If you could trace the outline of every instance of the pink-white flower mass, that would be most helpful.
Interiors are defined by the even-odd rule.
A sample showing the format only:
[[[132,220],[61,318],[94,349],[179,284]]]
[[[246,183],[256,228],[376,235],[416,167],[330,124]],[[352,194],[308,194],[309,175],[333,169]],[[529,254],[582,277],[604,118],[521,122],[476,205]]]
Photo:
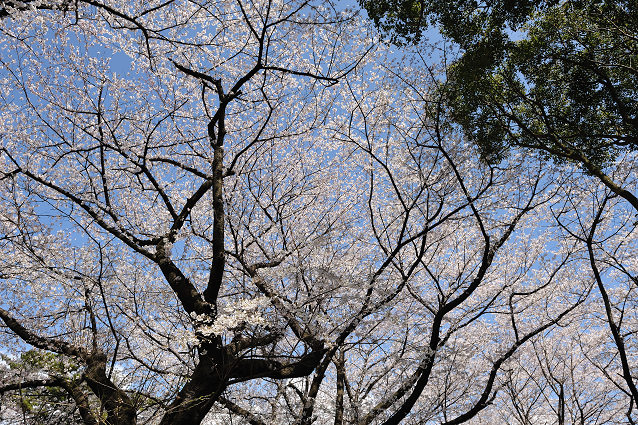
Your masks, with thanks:
[[[636,211],[599,181],[571,163],[554,165],[542,154],[518,150],[497,166],[484,163],[477,149],[450,119],[444,95],[446,46],[391,48],[360,12],[336,2],[284,0],[138,1],[0,1],[0,424],[437,424],[616,424],[637,417],[633,383],[637,365]],[[628,152],[611,165],[613,179],[636,194],[636,157]]]

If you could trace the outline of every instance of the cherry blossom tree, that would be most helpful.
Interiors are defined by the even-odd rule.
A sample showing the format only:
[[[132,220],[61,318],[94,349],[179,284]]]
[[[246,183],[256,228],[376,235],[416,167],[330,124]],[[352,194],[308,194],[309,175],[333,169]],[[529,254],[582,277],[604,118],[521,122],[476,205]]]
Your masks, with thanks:
[[[603,362],[596,362],[598,368],[603,371],[612,365],[614,372],[606,372],[605,376],[613,385],[627,396],[628,402],[624,404],[626,417],[629,423],[634,423],[636,404],[638,400],[634,370],[635,360],[635,333],[636,323],[632,308],[635,304],[636,279],[635,254],[635,210],[622,198],[609,189],[594,185],[580,185],[581,196],[564,196],[565,202],[561,208],[556,207],[555,214],[558,223],[571,238],[583,246],[583,258],[587,261],[596,285],[596,322],[603,325],[606,330],[606,339],[600,341],[606,348]],[[635,187],[635,171],[631,165],[635,160],[633,154],[627,154],[613,165],[616,169],[612,176],[629,187]],[[591,358],[595,357],[590,353],[586,353]]]
[[[38,393],[63,397],[67,420],[85,424],[302,423],[478,423],[523,407],[522,393],[546,394],[557,385],[572,385],[548,353],[561,326],[576,326],[599,278],[580,272],[589,251],[599,249],[596,224],[581,237],[565,222],[563,177],[551,175],[540,157],[513,154],[503,165],[488,165],[448,120],[446,106],[437,89],[442,72],[417,53],[398,59],[353,12],[326,1],[168,2],[139,2],[3,3],[0,48],[0,204],[0,285],[1,351],[14,367],[3,367],[0,385],[9,420],[37,421],[33,412],[15,406]],[[599,356],[587,361],[608,383],[618,379]],[[536,368],[523,359],[538,352]],[[40,355],[48,361],[23,361]],[[625,401],[624,380],[618,398]],[[593,354],[584,348],[573,356]]]

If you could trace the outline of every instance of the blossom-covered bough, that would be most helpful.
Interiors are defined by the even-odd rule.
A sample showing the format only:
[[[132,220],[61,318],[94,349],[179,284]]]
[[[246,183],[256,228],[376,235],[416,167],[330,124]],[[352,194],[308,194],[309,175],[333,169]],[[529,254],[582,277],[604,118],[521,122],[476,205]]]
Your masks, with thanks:
[[[577,273],[583,251],[551,225],[562,186],[547,176],[542,159],[512,157],[501,167],[482,165],[475,151],[446,120],[444,99],[438,97],[435,66],[400,60],[380,44],[355,13],[324,1],[214,1],[102,2],[81,0],[68,3],[2,2],[0,56],[0,251],[0,351],[5,359],[0,382],[3,421],[38,421],[34,402],[53,420],[89,424],[302,423],[458,423],[479,419],[496,404],[506,409],[501,397],[525,372],[518,353],[552,334],[555,325],[568,326],[587,300],[595,280]],[[51,397],[52,388],[69,402],[62,410]]]

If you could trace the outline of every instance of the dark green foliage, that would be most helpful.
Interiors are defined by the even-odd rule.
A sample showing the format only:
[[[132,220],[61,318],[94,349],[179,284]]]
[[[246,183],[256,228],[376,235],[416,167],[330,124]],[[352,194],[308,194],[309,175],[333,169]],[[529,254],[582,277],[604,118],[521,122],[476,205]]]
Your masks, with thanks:
[[[10,392],[6,396],[11,398],[14,404],[22,413],[25,423],[36,425],[73,424],[82,422],[76,412],[75,404],[65,389],[60,386],[49,386],[31,387],[27,386]],[[39,377],[55,375],[63,376],[70,380],[80,379],[81,375],[78,366],[58,354],[36,350],[30,350],[21,354],[19,359],[14,359],[7,356],[1,356],[9,367],[9,372],[13,375],[23,376],[25,381],[29,381],[29,377]]]
[[[30,350],[21,354],[19,360],[14,360],[6,356],[1,357],[9,366],[11,370],[34,371],[43,371],[58,374],[73,374],[77,373],[79,368],[76,364],[71,362],[60,355],[54,353],[46,352],[39,350]]]
[[[414,42],[419,41],[424,30],[430,25],[438,25],[442,33],[459,44],[464,49],[468,49],[479,44],[483,47],[492,42],[498,44],[503,38],[504,29],[516,29],[525,22],[530,13],[536,8],[544,8],[558,2],[553,0],[547,1],[518,1],[502,0],[486,3],[468,0],[431,1],[422,0],[359,0],[360,4],[367,10],[369,16],[378,26],[391,35],[396,42]]]
[[[487,161],[500,161],[512,145],[542,150],[556,160],[570,159],[581,163],[589,170],[606,166],[623,149],[638,149],[638,1],[603,2],[597,1],[539,2],[496,2],[488,6],[475,2],[375,2],[374,8],[364,3],[377,23],[403,41],[416,41],[427,24],[436,23],[441,26],[442,33],[458,43],[463,53],[449,71],[447,89],[453,117],[460,123],[468,136],[477,143]],[[421,16],[405,14],[417,3],[424,12]],[[403,12],[397,14],[391,11],[397,7]]]

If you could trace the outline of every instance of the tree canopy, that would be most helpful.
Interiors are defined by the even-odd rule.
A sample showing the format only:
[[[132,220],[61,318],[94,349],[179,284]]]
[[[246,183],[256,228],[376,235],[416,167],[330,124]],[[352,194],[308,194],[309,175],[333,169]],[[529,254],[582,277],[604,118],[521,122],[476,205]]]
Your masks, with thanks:
[[[449,100],[455,120],[461,124],[467,136],[478,144],[485,159],[492,162],[500,161],[512,145],[542,150],[555,160],[572,160],[578,162],[590,173],[605,179],[603,169],[614,161],[621,152],[638,148],[638,75],[636,65],[638,58],[638,16],[635,12],[636,4],[631,1],[504,2],[413,2],[362,2],[376,22],[397,40],[418,41],[425,27],[431,24],[440,25],[441,32],[459,45],[462,53],[449,72]],[[635,197],[629,200],[638,209]]]
[[[439,424],[548,423],[615,424],[635,421],[638,395],[635,383],[638,313],[635,213],[614,187],[633,193],[637,183],[635,151],[613,133],[604,147],[594,138],[570,141],[598,170],[613,159],[614,172],[604,186],[568,161],[549,167],[547,156],[530,147],[562,142],[568,121],[578,117],[584,132],[590,119],[612,127],[613,114],[578,109],[577,100],[587,95],[601,102],[616,102],[601,84],[577,99],[568,87],[590,81],[591,74],[565,81],[564,95],[523,74],[529,56],[546,57],[537,64],[547,75],[564,69],[545,60],[560,36],[540,23],[567,18],[572,6],[515,2],[484,9],[472,3],[411,3],[403,36],[418,37],[422,22],[460,22],[480,30],[474,38],[502,46],[476,68],[483,71],[467,81],[466,54],[449,69],[417,45],[394,51],[358,12],[331,1],[282,0],[56,1],[0,2],[0,331],[0,424],[74,423],[88,425],[175,424]],[[526,131],[523,124],[539,119],[528,100],[542,90],[565,112],[551,129],[563,138],[546,139],[543,120]],[[476,148],[475,121],[503,137]],[[511,42],[504,26],[538,35]],[[568,45],[561,55],[582,60],[580,47]],[[506,77],[505,68],[519,67],[508,84],[486,84]],[[618,99],[628,105],[635,87],[626,86]],[[460,95],[461,83],[476,84],[476,90]],[[613,88],[626,77],[614,68]],[[571,19],[563,34],[583,24]],[[449,35],[460,41],[464,26]],[[504,102],[517,86],[522,93]],[[510,123],[514,111],[522,123]]]

